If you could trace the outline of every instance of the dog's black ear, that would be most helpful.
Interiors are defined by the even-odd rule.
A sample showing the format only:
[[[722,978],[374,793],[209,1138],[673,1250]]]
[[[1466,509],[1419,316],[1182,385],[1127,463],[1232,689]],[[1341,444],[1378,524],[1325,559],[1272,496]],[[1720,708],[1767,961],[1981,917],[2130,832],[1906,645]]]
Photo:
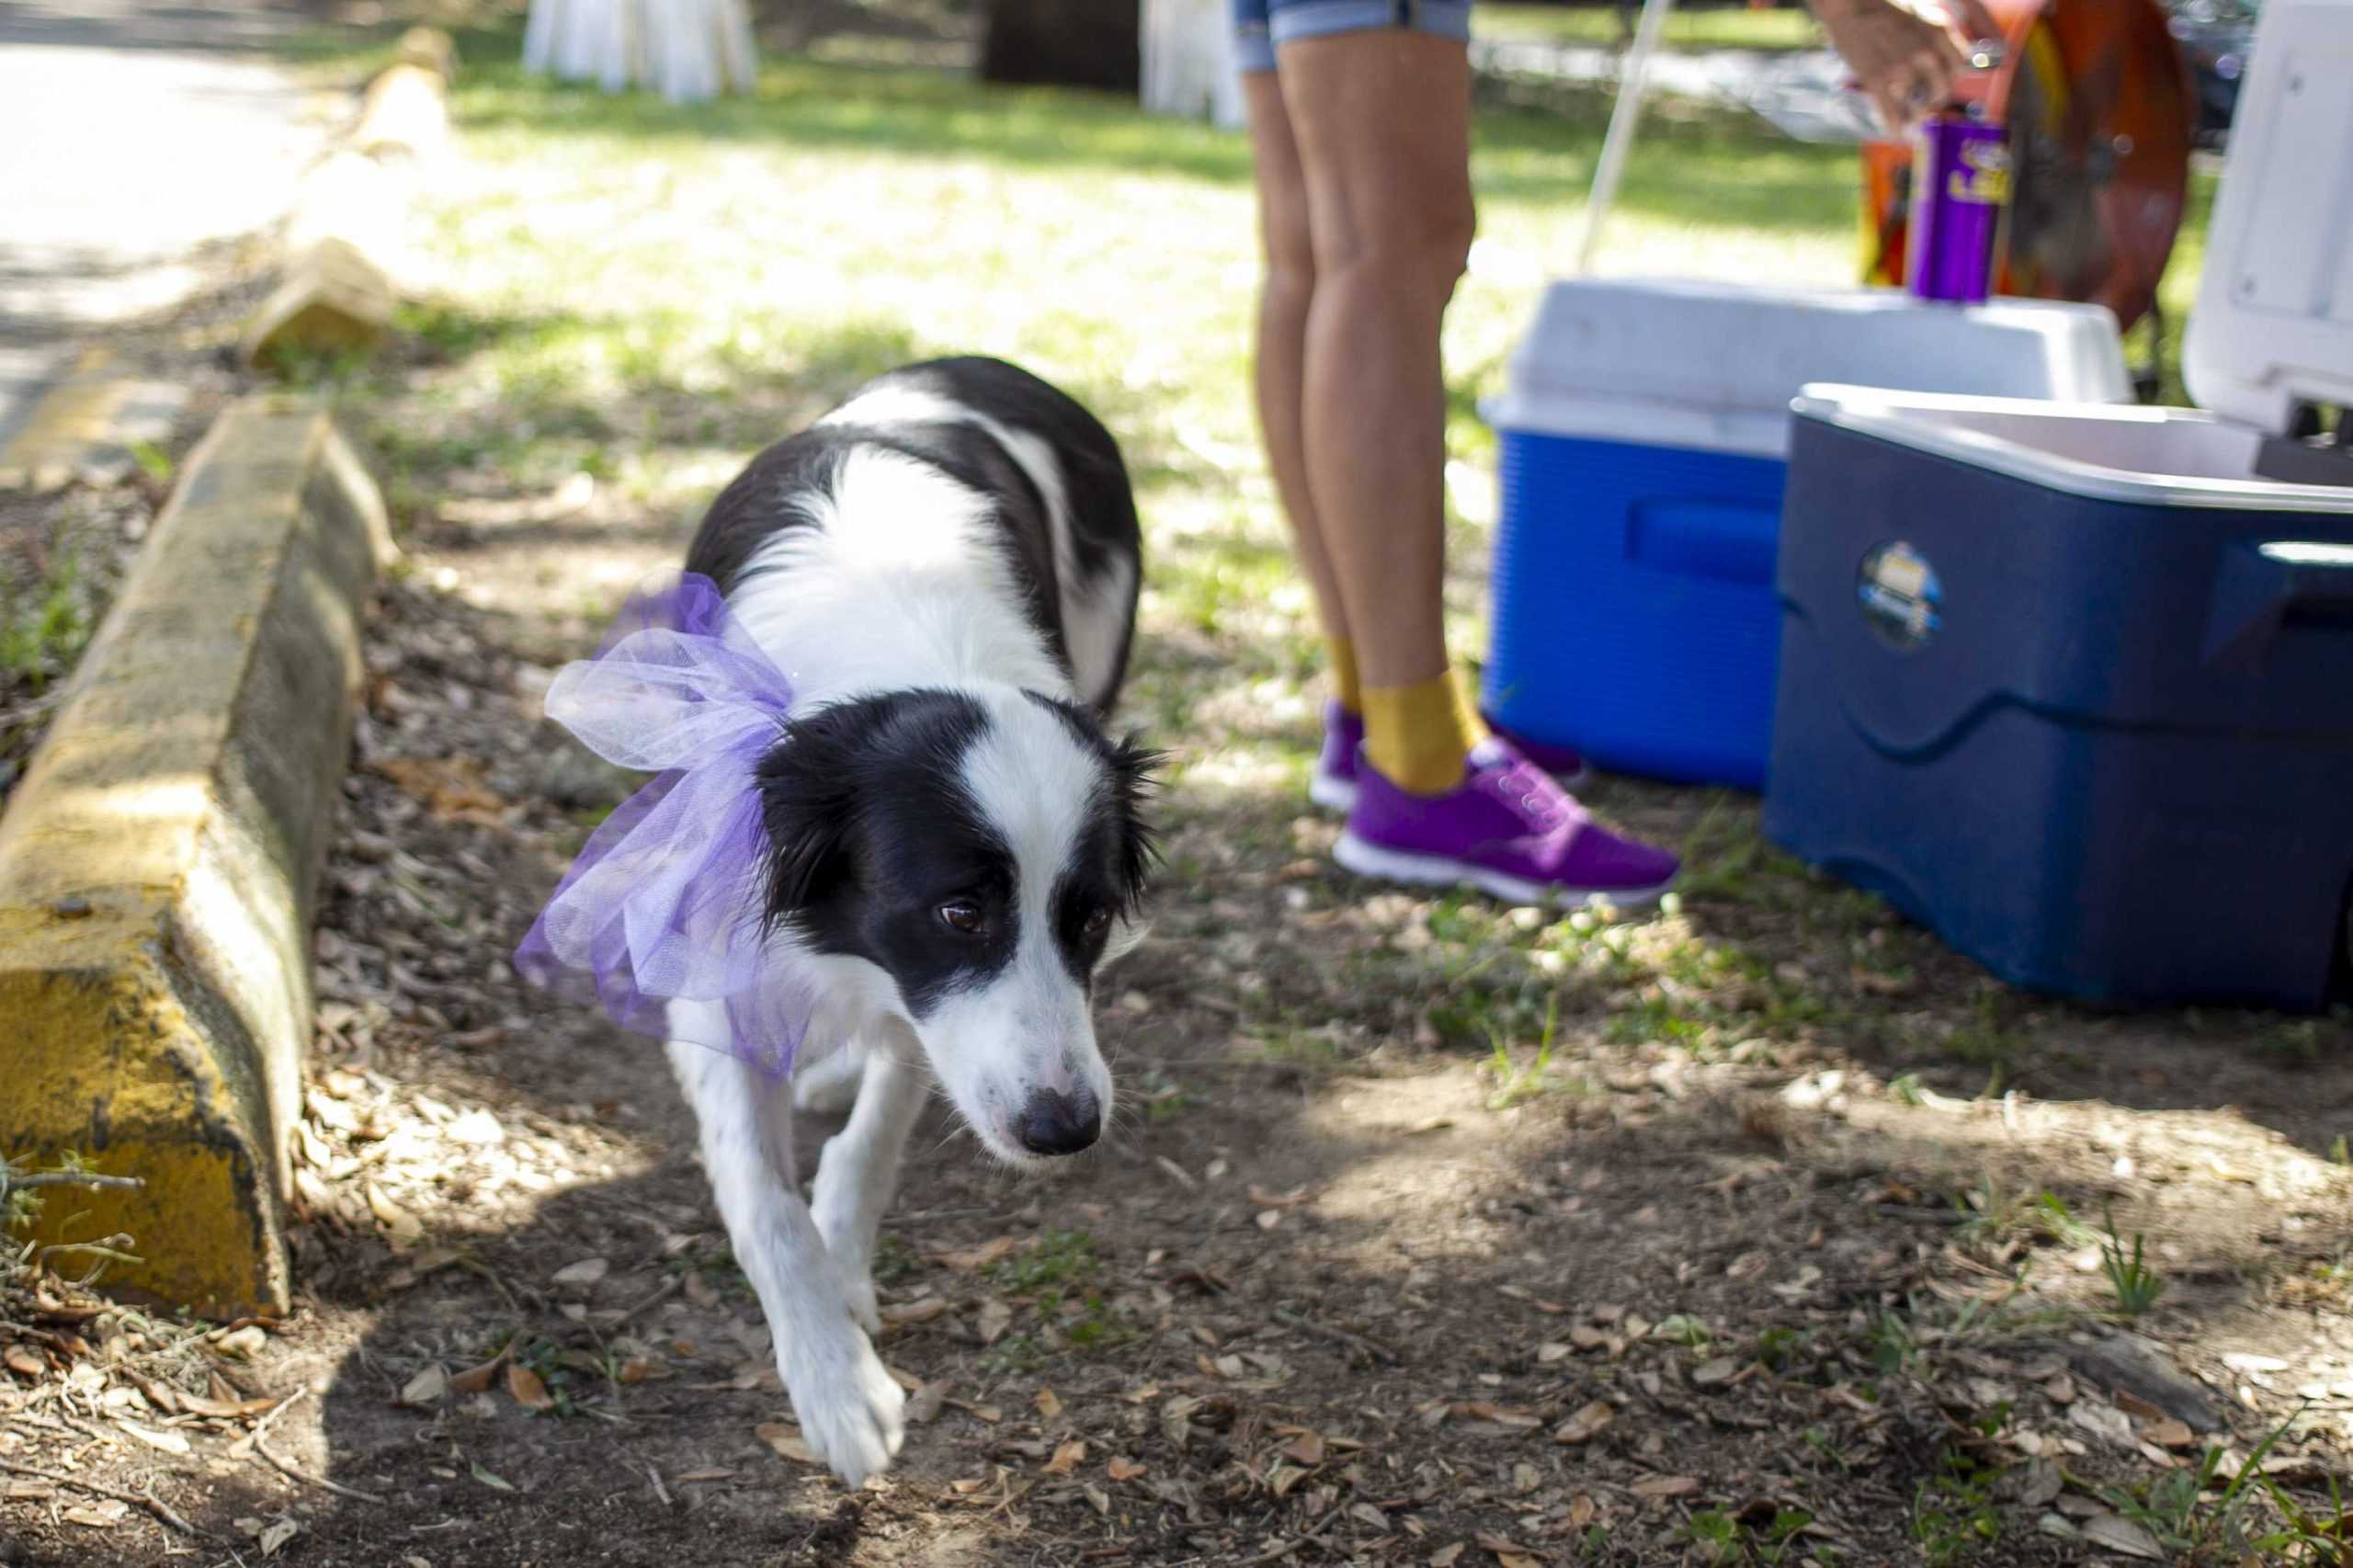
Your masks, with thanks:
[[[790,722],[756,770],[769,855],[765,915],[771,926],[790,922],[835,888],[849,871],[847,840],[853,810],[856,727],[853,714],[835,707]]]
[[[1158,833],[1145,813],[1157,787],[1156,770],[1165,759],[1165,754],[1143,746],[1136,736],[1129,735],[1110,746],[1107,755],[1120,835],[1120,878],[1122,904],[1131,911],[1142,903],[1150,873],[1158,859]]]

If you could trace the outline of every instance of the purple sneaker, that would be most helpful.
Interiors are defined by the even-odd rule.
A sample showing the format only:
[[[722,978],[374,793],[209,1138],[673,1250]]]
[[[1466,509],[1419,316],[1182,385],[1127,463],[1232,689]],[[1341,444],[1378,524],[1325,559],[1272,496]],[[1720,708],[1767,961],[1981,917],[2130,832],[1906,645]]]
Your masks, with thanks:
[[[1516,733],[1483,713],[1480,716],[1490,732],[1505,740],[1524,758],[1550,775],[1563,790],[1574,790],[1588,780],[1590,774],[1585,758],[1574,748],[1536,740]]]
[[[1357,799],[1360,748],[1366,734],[1362,715],[1350,713],[1335,701],[1326,704],[1324,745],[1309,780],[1308,792],[1312,803],[1343,814],[1352,809]]]
[[[1356,803],[1360,768],[1359,751],[1365,736],[1363,719],[1333,702],[1326,705],[1324,746],[1309,780],[1308,791],[1311,801],[1325,809],[1343,813],[1351,811]],[[1552,776],[1563,790],[1574,790],[1586,781],[1590,773],[1581,755],[1572,748],[1528,740],[1505,731],[1488,720],[1489,729],[1507,741],[1520,756]]]
[[[1651,903],[1670,886],[1680,866],[1675,854],[1616,835],[1594,822],[1579,803],[1506,742],[1492,738],[1473,753],[1464,784],[1440,797],[1417,797],[1403,791],[1370,767],[1358,769],[1358,799],[1334,853],[1343,867],[1362,875],[1426,885],[1470,884],[1516,903],[1583,903],[1602,896],[1626,908]]]

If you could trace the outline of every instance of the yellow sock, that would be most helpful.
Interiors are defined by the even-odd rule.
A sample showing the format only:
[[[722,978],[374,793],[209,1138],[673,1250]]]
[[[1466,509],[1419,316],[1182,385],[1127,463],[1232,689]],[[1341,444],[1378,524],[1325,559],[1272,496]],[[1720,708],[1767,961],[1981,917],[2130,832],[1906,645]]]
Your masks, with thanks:
[[[1362,714],[1363,699],[1351,641],[1344,638],[1327,638],[1327,657],[1334,683],[1336,699],[1343,710],[1352,714]]]
[[[1430,679],[1397,687],[1364,688],[1363,693],[1367,758],[1382,776],[1410,794],[1442,795],[1461,783],[1469,753],[1487,733],[1450,670]]]

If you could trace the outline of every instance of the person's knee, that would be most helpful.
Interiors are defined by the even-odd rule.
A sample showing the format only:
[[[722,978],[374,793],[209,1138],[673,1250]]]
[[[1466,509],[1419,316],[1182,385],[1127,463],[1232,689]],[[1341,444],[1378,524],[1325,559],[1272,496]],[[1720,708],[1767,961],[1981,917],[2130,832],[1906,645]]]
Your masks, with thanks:
[[[1303,215],[1297,222],[1279,222],[1270,217],[1264,226],[1265,290],[1269,298],[1298,301],[1302,305],[1313,290],[1317,271],[1314,248]]]
[[[1331,279],[1360,281],[1388,293],[1405,289],[1444,305],[1465,271],[1476,222],[1467,203],[1459,210],[1431,210],[1409,224],[1397,224],[1384,231],[1349,233],[1326,242],[1316,251],[1315,263],[1319,275]]]

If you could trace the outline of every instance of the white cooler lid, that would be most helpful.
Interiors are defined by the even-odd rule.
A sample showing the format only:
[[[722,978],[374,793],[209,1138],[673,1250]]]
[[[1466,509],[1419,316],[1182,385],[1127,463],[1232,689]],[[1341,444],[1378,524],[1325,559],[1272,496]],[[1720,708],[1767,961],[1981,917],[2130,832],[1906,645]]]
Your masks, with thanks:
[[[2250,51],[2251,72],[2239,98],[2210,231],[2200,290],[2188,326],[2183,371],[2190,394],[2200,404],[2227,418],[2276,434],[2285,431],[2299,400],[2353,405],[2353,0],[2266,0]]]
[[[1507,392],[1483,410],[1493,425],[1513,430],[1785,457],[1790,401],[1807,382],[1820,381],[2081,403],[2123,403],[2132,396],[2114,317],[2103,305],[2006,300],[1964,308],[1914,300],[1900,290],[1757,287],[1694,279],[1575,278],[1550,284],[1533,324],[1512,358]]]
[[[2261,437],[2256,430],[2200,410],[1894,392],[1878,388],[1809,384],[1793,404],[1796,415],[2086,499],[2150,506],[2307,513],[2353,518],[2353,488],[2279,482],[2254,476],[2253,466]],[[2341,556],[2353,546],[2321,546]]]

